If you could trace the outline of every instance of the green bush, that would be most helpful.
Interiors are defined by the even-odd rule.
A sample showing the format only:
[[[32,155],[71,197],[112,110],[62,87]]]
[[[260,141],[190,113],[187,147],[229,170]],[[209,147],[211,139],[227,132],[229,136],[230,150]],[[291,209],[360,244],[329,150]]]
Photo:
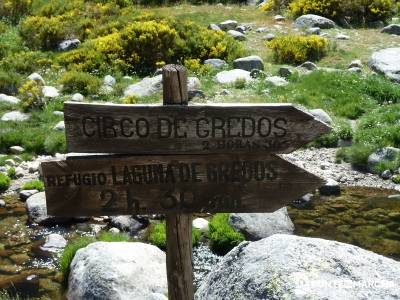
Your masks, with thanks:
[[[19,20],[30,12],[32,4],[32,0],[2,0],[0,3],[0,16],[6,19],[15,24],[17,24]]]
[[[0,93],[11,94],[16,94],[21,83],[22,79],[20,75],[14,72],[12,72],[0,70]]]
[[[219,254],[225,255],[227,253],[241,242],[245,240],[244,235],[234,230],[229,223],[229,214],[225,213],[221,213],[213,216],[209,223],[209,228],[208,237],[210,238],[211,246],[212,250]]]
[[[376,149],[377,148],[369,145],[355,144],[350,147],[342,148],[338,150],[336,155],[336,159],[338,162],[343,160],[350,163],[356,168],[363,170],[367,170],[368,160],[369,155],[373,153]]]
[[[154,245],[163,250],[166,250],[166,225],[165,220],[164,222],[158,223],[151,226],[148,238],[148,242]],[[199,242],[201,237],[201,233],[198,229],[194,228],[193,227],[192,234],[192,240],[193,246],[197,246]]]
[[[16,171],[14,167],[10,167],[7,171],[7,176],[12,179],[14,179],[16,176]]]
[[[392,177],[392,181],[396,184],[400,184],[400,175],[396,175]]]
[[[64,73],[58,82],[63,85],[63,91],[67,93],[76,93],[78,92],[86,96],[90,94],[96,94],[101,86],[101,80],[96,77],[90,74],[84,72],[74,71],[70,71]]]
[[[38,82],[33,80],[28,80],[21,86],[18,92],[19,92],[19,98],[21,99],[20,106],[24,111],[27,111],[38,108],[41,108],[46,104],[45,99],[43,96],[41,83]]]
[[[284,35],[286,36],[281,36],[274,39],[271,41],[265,43],[273,52],[275,61],[279,63],[298,64],[310,60],[314,61],[319,59],[326,55],[328,48],[328,40],[322,37],[314,35],[307,36],[291,35]]]
[[[338,143],[340,139],[345,140],[347,141],[352,139],[353,135],[353,131],[349,124],[346,122],[337,122],[339,123],[335,123],[331,132],[327,134],[323,135],[315,140],[308,145],[311,147],[337,147]]]
[[[294,0],[289,5],[289,7],[291,14],[297,17],[306,14],[315,14],[327,17],[337,21],[342,21],[345,17],[349,18],[351,23],[363,25],[369,22],[381,20],[382,21],[388,20],[392,15],[395,9],[395,6],[392,0],[316,0]]]
[[[10,185],[11,181],[11,179],[6,175],[0,172],[0,191],[2,191],[7,190]]]
[[[66,153],[67,151],[65,136],[65,132],[55,131],[47,135],[43,144],[45,152],[50,154],[61,153]]]
[[[23,191],[24,190],[34,190],[43,191],[44,189],[44,183],[40,180],[32,180],[27,182],[22,186]]]
[[[0,68],[8,71],[9,72],[15,72],[21,74],[28,75],[39,70],[48,68],[52,65],[52,61],[49,57],[50,54],[39,51],[18,51],[20,52],[11,53],[6,57],[0,61]]]
[[[68,278],[70,271],[70,266],[73,259],[75,255],[78,250],[87,246],[92,243],[99,241],[110,242],[128,242],[132,240],[125,234],[115,234],[107,232],[103,233],[96,237],[80,237],[76,239],[69,241],[67,245],[64,249],[61,255],[59,262],[61,271],[63,275],[64,283],[65,288],[68,282]]]

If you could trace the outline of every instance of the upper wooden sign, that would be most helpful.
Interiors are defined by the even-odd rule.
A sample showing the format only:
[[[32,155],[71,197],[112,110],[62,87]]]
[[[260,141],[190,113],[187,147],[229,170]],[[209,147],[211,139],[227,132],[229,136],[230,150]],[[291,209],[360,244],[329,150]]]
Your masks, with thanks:
[[[96,156],[71,158],[61,161],[42,162],[41,166],[45,187],[48,214],[56,216],[89,216],[197,212],[260,212],[273,211],[323,184],[323,180],[290,163],[275,155],[253,154],[217,154],[215,155],[192,155],[134,156],[122,157],[112,156],[100,157]]]
[[[64,113],[68,151],[84,153],[158,154],[190,154],[221,153],[289,153],[308,143],[322,134],[329,132],[330,127],[324,123],[316,119],[312,115],[289,104],[241,105],[236,104],[179,106],[131,105],[73,103],[67,102],[64,106]]]

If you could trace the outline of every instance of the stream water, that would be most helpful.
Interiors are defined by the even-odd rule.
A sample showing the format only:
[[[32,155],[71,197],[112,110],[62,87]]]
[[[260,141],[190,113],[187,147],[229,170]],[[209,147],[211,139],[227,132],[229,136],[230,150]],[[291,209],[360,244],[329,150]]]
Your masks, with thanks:
[[[350,243],[395,259],[400,261],[400,196],[388,198],[397,193],[392,191],[358,187],[356,188],[345,188],[340,197],[315,197],[312,202],[299,208],[289,206],[289,213],[295,225],[297,235],[325,238]],[[92,225],[96,221],[89,221],[85,223],[47,227],[29,224],[24,203],[18,199],[16,194],[3,197],[7,204],[6,208],[0,208],[0,290],[5,290],[12,294],[18,293],[22,298],[37,299],[63,299],[62,276],[58,269],[58,255],[41,251],[40,247],[44,242],[44,237],[51,233],[60,233],[68,240],[77,236],[88,235],[95,235]],[[203,278],[218,259],[203,244],[200,249],[195,249],[194,253],[195,273],[195,278]]]

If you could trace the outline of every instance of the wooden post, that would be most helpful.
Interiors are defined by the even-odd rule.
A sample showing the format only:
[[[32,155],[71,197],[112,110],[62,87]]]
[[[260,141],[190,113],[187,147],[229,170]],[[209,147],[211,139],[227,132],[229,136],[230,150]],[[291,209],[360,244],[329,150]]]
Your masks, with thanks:
[[[166,256],[167,260],[168,294],[169,294],[169,300],[194,300],[193,279],[192,256],[192,214],[166,214],[166,220],[167,250]],[[185,67],[177,65],[166,65],[163,69],[163,105],[187,105],[188,101],[187,82],[187,72]]]

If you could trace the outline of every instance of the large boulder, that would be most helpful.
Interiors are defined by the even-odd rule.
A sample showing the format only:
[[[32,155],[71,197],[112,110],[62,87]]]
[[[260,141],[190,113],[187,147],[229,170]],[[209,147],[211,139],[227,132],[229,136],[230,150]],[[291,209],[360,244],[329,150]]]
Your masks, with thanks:
[[[291,234],[294,232],[294,225],[290,218],[286,207],[284,207],[272,213],[237,213],[231,214],[229,218],[229,222],[233,228],[239,231],[245,235],[246,239],[251,240],[259,240],[270,236],[274,234],[280,233]]]
[[[254,69],[260,70],[264,70],[264,66],[263,61],[259,56],[253,55],[252,56],[242,57],[244,58],[239,58],[233,61],[233,65],[235,69],[240,69],[245,70],[250,72]]]
[[[156,75],[158,76],[144,78],[144,79],[137,83],[128,86],[124,91],[124,96],[129,96],[142,97],[151,95],[158,92],[162,90],[162,75]]]
[[[30,117],[30,115],[19,111],[12,111],[6,113],[1,117],[1,121],[8,121],[19,122],[28,120]]]
[[[396,35],[400,35],[400,24],[391,24],[383,28],[381,32],[384,33],[392,34]]]
[[[228,20],[223,22],[222,21],[219,25],[218,23],[218,27],[222,30],[226,31],[235,29],[238,26],[238,22],[234,20]]]
[[[256,242],[243,242],[226,255],[204,280],[196,293],[195,300],[231,299],[242,300],[289,299],[293,300],[316,299],[342,300],[347,299],[357,300],[368,299],[400,299],[400,285],[398,284],[400,276],[400,262],[382,256],[355,246],[334,241],[281,234],[277,234]]]
[[[400,82],[400,47],[396,48],[387,48],[373,53],[370,58],[368,63],[371,69],[379,73],[384,74],[395,81]]]
[[[77,251],[70,267],[70,272],[68,284],[67,299],[71,300],[96,299],[105,299],[122,300],[126,299],[137,300],[167,300],[167,292],[168,294],[166,271],[166,262],[165,253],[156,247],[151,245],[141,243],[119,242],[110,243],[106,242],[95,242]]]
[[[331,125],[333,121],[332,120],[330,116],[322,109],[313,109],[309,111],[311,112],[310,113],[318,119],[323,122],[327,124]]]
[[[18,104],[20,101],[21,100],[13,96],[11,96],[4,94],[0,94],[0,102],[14,104]]]
[[[235,40],[242,41],[246,40],[246,36],[242,33],[238,31],[234,30],[228,30],[227,33],[229,35],[235,39]]]
[[[320,16],[312,14],[308,14],[301,16],[296,19],[293,25],[297,28],[303,28],[318,27],[322,29],[327,29],[334,28],[336,24],[335,23],[335,22],[327,18]]]
[[[238,69],[232,69],[234,70],[224,71],[220,72],[216,74],[215,80],[219,83],[224,84],[231,84],[238,80],[242,79],[246,81],[247,82],[253,80],[250,75],[250,72],[244,70]]]

